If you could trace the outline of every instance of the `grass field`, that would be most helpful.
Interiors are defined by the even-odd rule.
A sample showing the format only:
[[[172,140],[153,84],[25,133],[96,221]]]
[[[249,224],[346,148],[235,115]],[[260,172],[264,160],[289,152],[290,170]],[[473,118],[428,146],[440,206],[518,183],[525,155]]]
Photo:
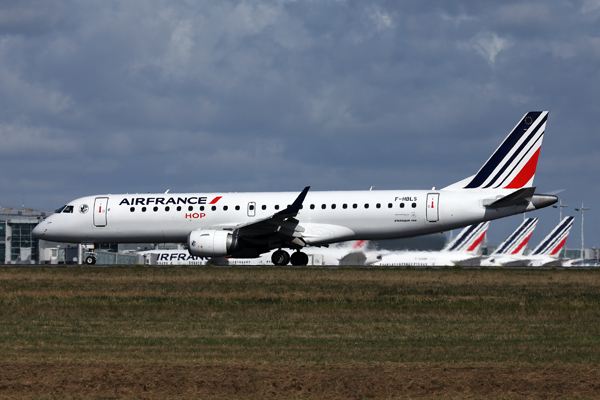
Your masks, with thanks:
[[[0,269],[0,398],[192,398],[600,398],[600,270],[545,271],[488,269],[476,270],[213,268],[51,268],[13,267]]]

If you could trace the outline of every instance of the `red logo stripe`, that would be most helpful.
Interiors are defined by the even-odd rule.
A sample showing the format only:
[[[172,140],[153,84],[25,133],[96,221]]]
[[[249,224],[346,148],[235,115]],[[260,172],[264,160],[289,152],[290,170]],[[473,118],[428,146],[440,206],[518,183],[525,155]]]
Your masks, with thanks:
[[[479,246],[483,240],[486,233],[486,231],[484,231],[482,235],[467,249],[467,252],[470,252],[477,248],[477,246]]]
[[[353,246],[353,249],[358,249],[363,247],[367,241],[365,240],[359,240],[361,241],[356,241]]]
[[[567,237],[565,237],[560,243],[550,254],[550,255],[554,255],[558,253],[561,250],[565,243],[567,239]]]
[[[517,254],[528,242],[533,233],[532,231],[529,235],[511,254]]]
[[[209,204],[216,204],[222,197],[223,196],[218,196],[214,198]]]
[[[504,188],[507,189],[519,189],[523,187],[528,183],[535,174],[536,169],[538,160],[539,154],[541,147],[540,147],[522,169],[509,185]]]

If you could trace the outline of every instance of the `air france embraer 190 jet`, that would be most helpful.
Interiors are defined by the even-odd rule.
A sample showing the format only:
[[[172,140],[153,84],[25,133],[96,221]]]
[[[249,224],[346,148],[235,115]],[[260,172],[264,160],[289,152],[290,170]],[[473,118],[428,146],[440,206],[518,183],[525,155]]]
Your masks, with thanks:
[[[80,243],[187,243],[191,255],[202,257],[219,257],[254,258],[275,248],[272,258],[274,265],[305,265],[309,259],[302,249],[307,246],[323,246],[342,241],[404,238],[459,228],[549,206],[558,200],[555,196],[534,194],[533,181],[549,112],[528,112],[478,172],[470,177],[439,190],[334,191],[310,192],[308,186],[299,194],[291,192],[235,193],[141,194],[101,195],[79,198],[60,208],[36,226],[33,237],[50,241]],[[291,256],[284,249],[296,250]]]

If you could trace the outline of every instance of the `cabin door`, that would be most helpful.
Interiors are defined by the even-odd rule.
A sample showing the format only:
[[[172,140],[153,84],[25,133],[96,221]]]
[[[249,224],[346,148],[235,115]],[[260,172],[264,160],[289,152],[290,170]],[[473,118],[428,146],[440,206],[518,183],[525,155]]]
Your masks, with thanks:
[[[431,193],[427,195],[427,202],[426,217],[428,222],[437,222],[439,219],[439,193]]]
[[[93,217],[94,221],[94,225],[97,227],[105,227],[107,224],[107,209],[108,197],[99,197],[95,199],[94,213]]]

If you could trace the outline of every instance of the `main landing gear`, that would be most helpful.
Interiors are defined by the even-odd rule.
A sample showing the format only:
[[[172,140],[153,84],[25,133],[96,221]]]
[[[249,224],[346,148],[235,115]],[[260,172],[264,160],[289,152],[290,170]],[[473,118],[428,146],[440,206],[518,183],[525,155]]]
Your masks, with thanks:
[[[291,265],[298,266],[307,265],[309,260],[308,256],[304,253],[299,251],[294,253],[290,257],[289,253],[283,250],[279,249],[273,253],[271,260],[274,265],[281,266],[287,265],[291,261]]]

